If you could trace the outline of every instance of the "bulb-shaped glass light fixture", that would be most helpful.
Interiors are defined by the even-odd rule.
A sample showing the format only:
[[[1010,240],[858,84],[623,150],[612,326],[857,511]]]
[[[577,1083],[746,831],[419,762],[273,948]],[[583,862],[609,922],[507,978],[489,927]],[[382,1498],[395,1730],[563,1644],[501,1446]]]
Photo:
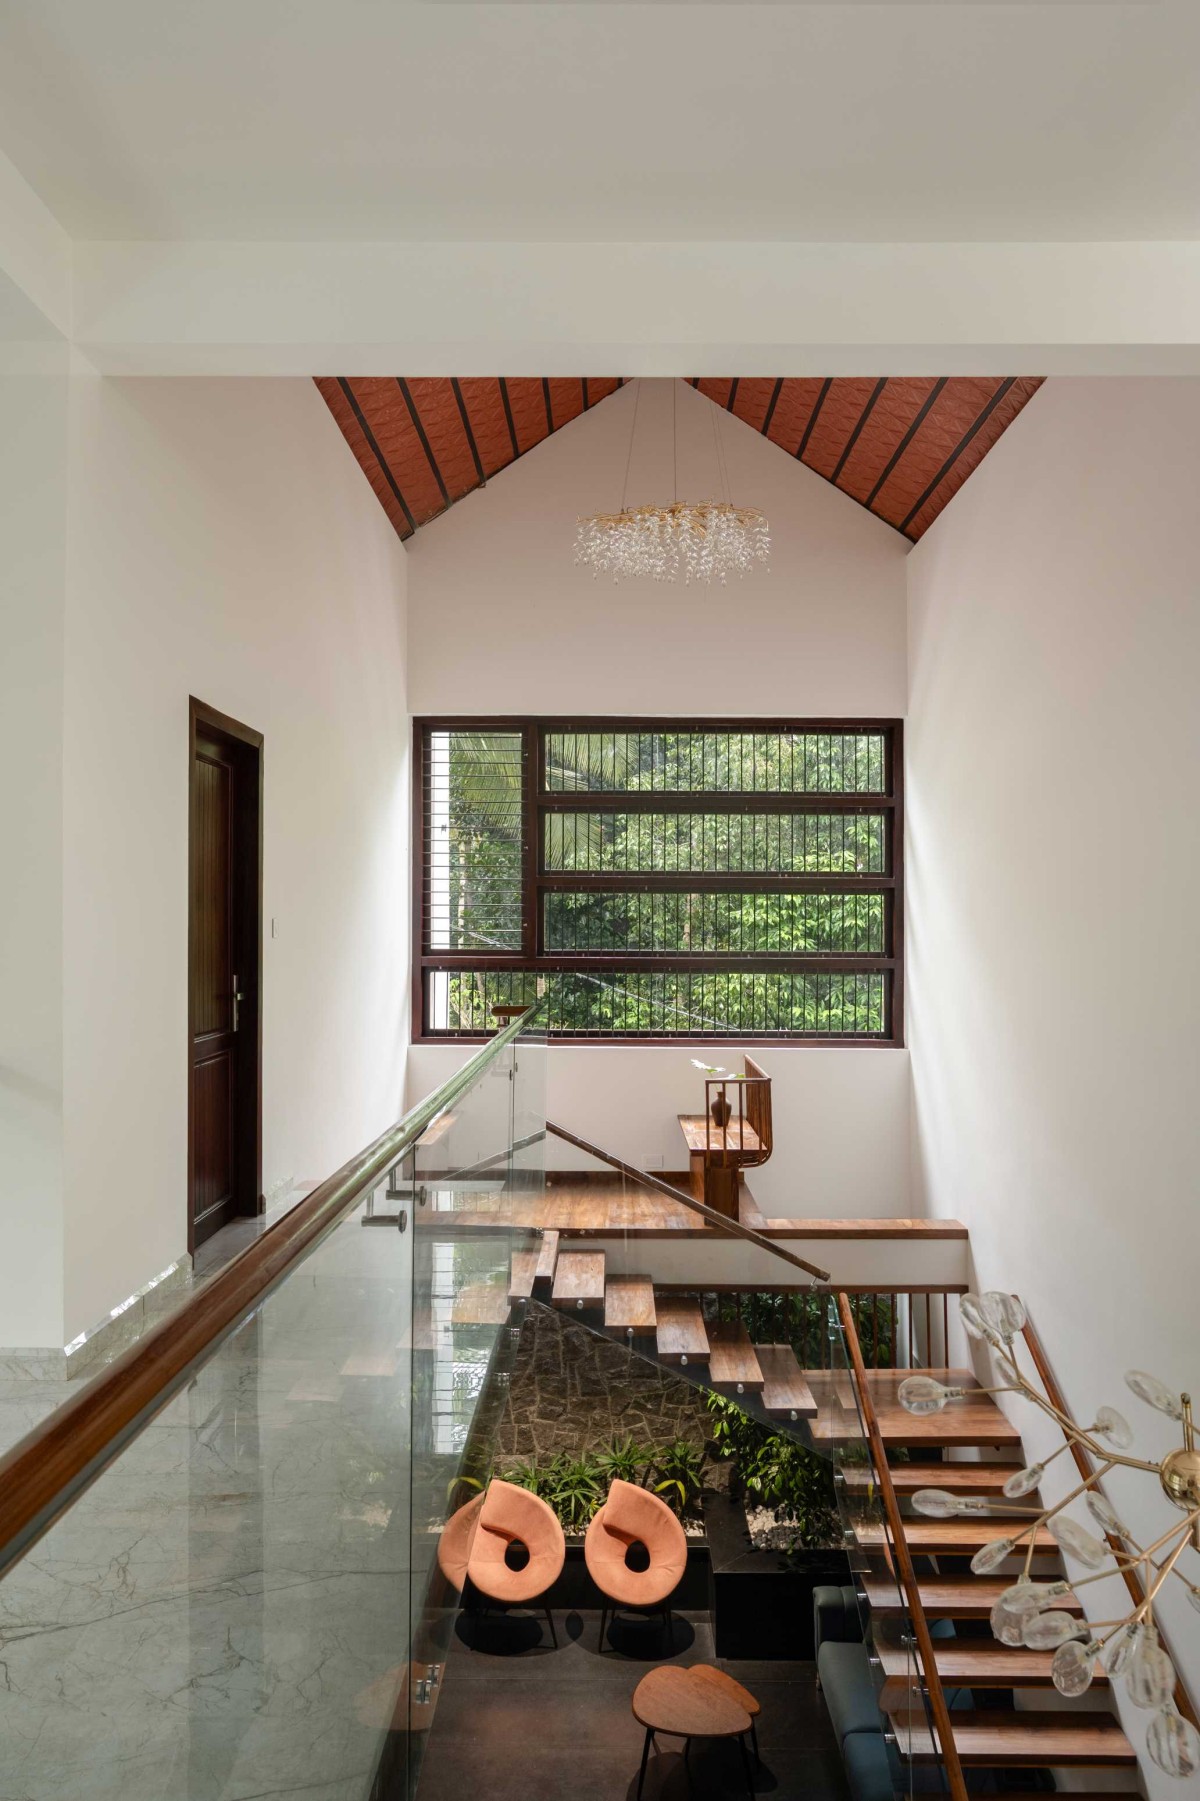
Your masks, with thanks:
[[[925,1416],[942,1411],[948,1401],[963,1398],[965,1391],[961,1386],[947,1386],[928,1375],[918,1375],[904,1379],[897,1391],[898,1399],[905,1410],[916,1416]]]
[[[1183,1406],[1180,1396],[1174,1393],[1156,1377],[1143,1371],[1131,1370],[1125,1373],[1126,1384],[1135,1395],[1152,1407],[1178,1421],[1183,1419]]]
[[[1114,1678],[1124,1676],[1141,1640],[1143,1628],[1140,1622],[1134,1622],[1109,1639],[1102,1653],[1102,1663],[1107,1673]]]
[[[986,1297],[973,1294],[968,1294],[961,1297],[959,1303],[960,1318],[969,1336],[980,1341],[993,1341],[997,1335],[997,1329],[989,1308],[986,1304]]]
[[[1062,1550],[1090,1569],[1097,1570],[1103,1567],[1110,1555],[1107,1547],[1083,1526],[1067,1515],[1057,1515],[1048,1522],[1050,1532]]]
[[[1147,1732],[1147,1747],[1155,1763],[1168,1774],[1177,1778],[1185,1778],[1196,1774],[1200,1767],[1200,1736],[1192,1725],[1178,1714],[1172,1706],[1166,1706],[1158,1711]]]
[[[976,1552],[972,1558],[970,1567],[975,1574],[988,1574],[995,1570],[1014,1550],[1014,1541],[1010,1538],[1002,1538],[991,1542]]]
[[[1089,1510],[1105,1531],[1118,1538],[1129,1539],[1133,1536],[1128,1526],[1121,1521],[1104,1498],[1094,1490],[1089,1490],[1086,1499]]]
[[[1151,1626],[1146,1629],[1136,1647],[1125,1674],[1126,1692],[1132,1704],[1145,1709],[1157,1709],[1167,1707],[1172,1701],[1175,1684],[1175,1673],[1169,1658],[1160,1646],[1155,1629]]]
[[[957,1516],[960,1511],[960,1498],[940,1489],[927,1488],[916,1491],[911,1498],[914,1511],[926,1517],[943,1519]]]
[[[990,1622],[993,1635],[1002,1643],[1011,1647],[1023,1646],[1026,1625],[1038,1613],[1038,1602],[1033,1585],[1027,1582],[1019,1582],[1005,1590],[991,1609]]]
[[[1052,1649],[1079,1637],[1084,1628],[1079,1620],[1064,1612],[1050,1611],[1037,1614],[1026,1622],[1024,1642],[1028,1648],[1037,1650]]]
[[[1027,1318],[1026,1309],[1017,1295],[999,1291],[989,1291],[982,1299],[994,1327],[1007,1342],[1024,1328]]]
[[[1059,1644],[1052,1660],[1051,1673],[1055,1688],[1063,1695],[1073,1697],[1083,1694],[1091,1685],[1094,1678],[1096,1657],[1100,1647],[1094,1639],[1082,1644],[1077,1638]]]
[[[1125,1417],[1113,1408],[1104,1405],[1098,1411],[1091,1429],[1092,1433],[1106,1440],[1116,1449],[1121,1451],[1128,1450],[1133,1442],[1133,1431]]]
[[[1021,1498],[1036,1490],[1044,1475],[1044,1464],[1037,1463],[1012,1474],[1003,1484],[1003,1493],[1011,1499]]]

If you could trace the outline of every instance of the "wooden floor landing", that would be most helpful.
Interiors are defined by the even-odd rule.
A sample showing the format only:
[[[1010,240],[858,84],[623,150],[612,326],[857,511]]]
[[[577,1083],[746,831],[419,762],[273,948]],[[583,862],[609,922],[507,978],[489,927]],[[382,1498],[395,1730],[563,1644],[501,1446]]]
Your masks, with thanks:
[[[458,1182],[439,1189],[437,1172],[423,1172],[418,1176],[435,1211],[454,1216],[457,1225],[494,1227],[499,1224],[601,1238],[631,1234],[649,1239],[682,1236],[704,1239],[722,1236],[720,1228],[711,1226],[681,1202],[678,1206],[656,1189],[637,1187],[615,1172],[546,1172],[545,1178],[529,1176],[529,1189],[480,1186],[473,1192]],[[773,1240],[927,1240],[966,1239],[968,1230],[957,1220],[897,1218],[776,1218],[764,1216],[748,1187],[743,1183],[740,1208],[741,1223]],[[662,1180],[686,1189],[690,1179],[685,1172],[664,1172]]]

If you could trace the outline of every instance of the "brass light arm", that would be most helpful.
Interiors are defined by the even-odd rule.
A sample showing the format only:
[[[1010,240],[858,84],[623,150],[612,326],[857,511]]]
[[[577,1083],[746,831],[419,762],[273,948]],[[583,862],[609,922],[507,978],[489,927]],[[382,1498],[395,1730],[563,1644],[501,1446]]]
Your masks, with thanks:
[[[1148,1614],[1152,1616],[1153,1604],[1156,1597],[1189,1541],[1186,1529],[1184,1535],[1167,1560],[1161,1566],[1156,1566],[1159,1572],[1153,1583],[1148,1589],[1145,1599],[1133,1616],[1134,1620],[1140,1620]]]

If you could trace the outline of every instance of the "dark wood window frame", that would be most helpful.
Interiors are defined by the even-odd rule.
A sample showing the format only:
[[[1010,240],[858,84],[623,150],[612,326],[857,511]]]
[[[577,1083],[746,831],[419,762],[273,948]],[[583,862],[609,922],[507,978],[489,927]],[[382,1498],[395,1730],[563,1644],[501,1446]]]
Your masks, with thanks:
[[[879,1034],[737,1031],[737,1040],[798,1045],[900,1048],[904,1045],[904,914],[903,721],[871,718],[726,718],[437,715],[414,717],[412,928],[413,932],[412,1041],[419,1044],[482,1044],[485,1034],[427,1029],[428,978],[431,971],[506,971],[547,975],[647,969],[663,971],[815,971],[885,974],[885,1031]],[[868,875],[688,874],[586,875],[554,873],[544,868],[545,815],[565,811],[884,814],[884,873]],[[626,951],[545,951],[543,895],[590,881],[602,889],[721,892],[887,894],[884,954],[832,953],[745,954]],[[522,947],[520,951],[460,951],[430,948],[425,866],[428,747],[431,732],[519,732],[523,738]],[[733,793],[704,790],[665,793],[645,790],[553,791],[546,788],[544,751],[547,734],[689,732],[882,734],[884,741],[884,792]],[[699,1031],[668,1034],[554,1033],[555,1043],[671,1045],[712,1044],[716,1034]]]

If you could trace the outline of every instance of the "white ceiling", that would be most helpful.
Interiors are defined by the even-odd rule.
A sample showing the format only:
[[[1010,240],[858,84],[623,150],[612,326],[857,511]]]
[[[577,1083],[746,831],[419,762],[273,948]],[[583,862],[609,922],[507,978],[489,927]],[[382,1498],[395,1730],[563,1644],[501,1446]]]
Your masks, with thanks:
[[[956,0],[924,5],[414,5],[365,0],[0,0],[0,144],[73,237],[234,239],[547,238],[581,239],[1048,240],[1200,238],[1200,3],[1111,4],[1058,0],[1018,6]]]

